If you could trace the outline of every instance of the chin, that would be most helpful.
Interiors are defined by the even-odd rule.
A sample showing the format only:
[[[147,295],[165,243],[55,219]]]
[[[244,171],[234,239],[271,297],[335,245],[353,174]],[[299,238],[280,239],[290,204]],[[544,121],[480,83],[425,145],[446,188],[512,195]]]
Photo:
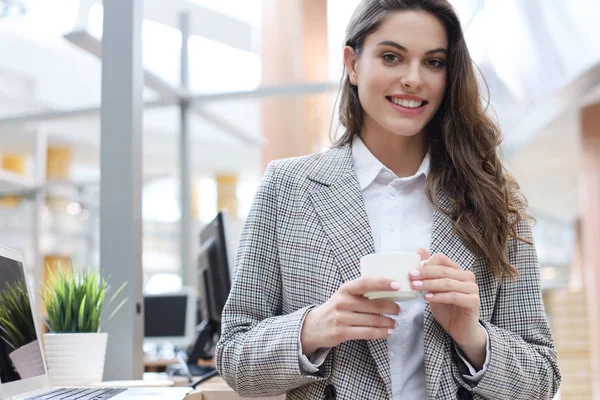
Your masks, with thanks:
[[[387,130],[396,135],[406,137],[411,137],[417,135],[424,130],[425,124],[405,123],[394,123],[396,124],[391,124],[387,126]]]

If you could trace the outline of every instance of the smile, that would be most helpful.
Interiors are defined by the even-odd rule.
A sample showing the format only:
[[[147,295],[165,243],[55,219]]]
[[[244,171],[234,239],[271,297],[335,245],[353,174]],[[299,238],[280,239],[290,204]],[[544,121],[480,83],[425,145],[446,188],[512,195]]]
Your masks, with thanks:
[[[421,114],[424,111],[425,107],[428,103],[427,101],[419,101],[393,98],[387,95],[386,98],[392,107],[397,111],[403,114],[412,116]]]
[[[387,98],[395,104],[401,106],[408,108],[417,108],[422,106],[422,105],[428,103],[425,101],[416,101],[403,99],[393,98],[388,96]]]

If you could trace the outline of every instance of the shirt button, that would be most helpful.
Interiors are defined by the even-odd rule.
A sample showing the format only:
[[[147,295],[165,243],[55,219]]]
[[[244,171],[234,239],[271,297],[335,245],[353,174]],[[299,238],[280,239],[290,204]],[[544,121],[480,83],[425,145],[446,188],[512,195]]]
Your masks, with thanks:
[[[389,351],[388,355],[389,353],[389,358],[390,360],[393,359],[394,355],[394,353],[390,351]]]
[[[398,192],[394,187],[389,187],[388,191],[390,195],[395,196],[399,193]]]
[[[390,222],[387,226],[387,230],[390,232],[395,232],[395,228],[394,227]]]

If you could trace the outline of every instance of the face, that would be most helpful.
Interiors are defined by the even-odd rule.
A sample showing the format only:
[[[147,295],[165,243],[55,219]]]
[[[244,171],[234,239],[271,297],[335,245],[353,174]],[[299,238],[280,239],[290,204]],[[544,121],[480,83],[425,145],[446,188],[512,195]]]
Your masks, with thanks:
[[[445,93],[447,76],[446,69],[448,42],[446,30],[441,22],[434,16],[425,12],[405,11],[391,14],[384,19],[377,31],[366,37],[361,54],[356,54],[352,48],[347,46],[344,50],[344,59],[351,83],[358,87],[359,98],[364,112],[364,124],[363,129],[367,132],[374,130],[384,130],[400,136],[413,136],[419,134],[439,109]]]

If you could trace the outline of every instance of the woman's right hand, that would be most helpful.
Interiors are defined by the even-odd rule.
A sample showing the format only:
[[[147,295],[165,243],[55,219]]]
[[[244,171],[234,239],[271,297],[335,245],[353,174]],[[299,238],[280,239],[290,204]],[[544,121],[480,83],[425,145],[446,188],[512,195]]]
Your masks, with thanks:
[[[332,297],[325,303],[309,311],[306,316],[301,332],[301,340],[302,350],[305,355],[310,356],[319,348],[334,347],[341,343],[352,340],[369,340],[385,338],[391,334],[396,326],[395,320],[379,314],[398,315],[401,308],[393,301],[382,299],[371,300],[363,296],[368,292],[394,291],[400,288],[399,283],[387,278],[362,277],[355,280],[344,283]]]

